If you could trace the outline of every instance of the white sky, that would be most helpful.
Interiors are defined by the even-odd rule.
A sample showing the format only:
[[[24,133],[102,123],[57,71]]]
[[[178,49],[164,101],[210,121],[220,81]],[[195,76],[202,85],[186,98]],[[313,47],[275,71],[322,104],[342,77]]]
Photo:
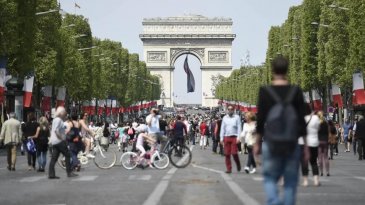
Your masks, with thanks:
[[[130,53],[139,53],[141,61],[143,59],[143,47],[139,35],[142,31],[142,22],[143,18],[159,17],[180,16],[184,14],[198,14],[210,17],[228,17],[233,19],[233,31],[237,36],[233,43],[232,60],[234,68],[240,67],[241,60],[245,55],[248,50],[250,54],[250,63],[254,65],[258,65],[264,62],[266,53],[268,32],[271,26],[281,24],[285,21],[290,7],[302,3],[302,0],[75,0],[59,0],[61,6],[66,12],[80,14],[89,19],[93,35],[100,38],[107,38],[113,40],[122,42],[123,46],[129,49]],[[186,78],[178,78],[174,85],[174,91],[178,97],[174,99],[181,103],[200,103],[201,87],[201,80],[198,61],[193,62],[194,58],[190,58],[189,63],[196,80],[197,92],[192,94],[186,95]],[[182,68],[175,71],[185,75],[183,71],[183,60],[180,59],[174,66]],[[79,9],[74,7],[75,2],[82,7]],[[179,98],[179,95],[185,97]]]

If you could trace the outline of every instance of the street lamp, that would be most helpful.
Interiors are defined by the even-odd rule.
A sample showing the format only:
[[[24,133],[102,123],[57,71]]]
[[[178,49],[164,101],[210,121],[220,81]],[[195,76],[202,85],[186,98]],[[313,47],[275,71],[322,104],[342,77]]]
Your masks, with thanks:
[[[73,24],[71,24],[69,25],[61,27],[64,28],[75,27],[77,25]]]
[[[74,36],[71,38],[77,38],[89,36],[86,34],[81,34],[79,35]]]
[[[331,27],[330,26],[325,24],[321,24],[317,22],[312,22],[311,25],[320,26],[329,28],[327,27]]]
[[[48,11],[42,12],[38,12],[34,14],[36,15],[42,15],[50,13],[58,12],[60,10],[53,9]]]
[[[333,4],[329,5],[330,8],[334,8],[342,10],[350,10],[350,9],[345,7],[341,7],[335,4]]]
[[[93,47],[86,48],[82,48],[78,49],[80,51],[93,49],[98,47],[96,46],[91,46]]]

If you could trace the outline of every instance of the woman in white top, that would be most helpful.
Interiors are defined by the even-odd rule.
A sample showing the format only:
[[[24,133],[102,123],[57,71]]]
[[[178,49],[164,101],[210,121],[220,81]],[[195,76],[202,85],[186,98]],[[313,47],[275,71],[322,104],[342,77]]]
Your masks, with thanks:
[[[306,141],[310,151],[310,162],[312,169],[312,170],[314,177],[314,183],[315,187],[320,185],[319,180],[319,170],[317,162],[318,154],[319,139],[318,138],[318,131],[320,127],[320,120],[318,116],[313,112],[311,112],[311,108],[308,104],[306,113],[305,120],[307,124],[307,132]],[[308,186],[308,162],[304,162],[302,158],[302,166],[303,182],[302,186]],[[300,145],[302,140],[300,140],[299,143]]]
[[[247,112],[245,118],[246,116],[246,123],[244,123],[243,129],[241,134],[241,138],[245,140],[245,142],[247,145],[248,154],[248,158],[246,166],[244,169],[246,173],[254,174],[256,171],[256,164],[253,153],[253,146],[256,142],[256,127],[255,114],[251,112]],[[250,172],[250,168],[252,165],[252,169]]]

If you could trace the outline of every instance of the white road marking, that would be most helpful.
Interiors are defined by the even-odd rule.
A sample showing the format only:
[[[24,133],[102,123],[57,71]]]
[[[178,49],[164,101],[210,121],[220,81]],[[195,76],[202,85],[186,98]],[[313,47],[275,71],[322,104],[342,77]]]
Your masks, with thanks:
[[[327,178],[320,177],[319,180],[321,182],[330,182],[330,179],[325,179]],[[314,178],[309,178],[309,180],[314,181]]]
[[[76,178],[70,181],[93,181],[99,176],[82,176],[78,178]]]
[[[25,177],[18,181],[23,182],[34,182],[38,181],[42,179],[46,179],[48,177],[44,176],[35,176],[31,177]]]
[[[133,175],[129,176],[128,180],[136,180],[147,181],[151,179],[151,175],[142,175],[138,176],[136,175]]]
[[[162,179],[159,183],[155,188],[153,192],[151,193],[147,199],[143,204],[144,205],[158,205],[169,184],[169,180],[171,179],[173,175],[177,170],[177,168],[176,167],[172,167]],[[178,163],[186,159],[185,157],[178,162]],[[194,146],[192,146],[191,145],[190,150],[192,150]]]
[[[205,167],[204,167],[197,165],[193,164],[192,166],[198,168],[206,170],[220,174],[224,173],[223,172],[223,171],[213,169]]]
[[[263,181],[264,180],[263,177],[252,177],[253,180],[258,181]]]
[[[365,177],[353,177],[356,179],[364,180],[365,182]]]
[[[259,205],[259,202],[257,201],[244,191],[238,184],[233,181],[231,177],[224,173],[221,174],[222,177],[230,188],[236,195],[241,202],[246,205]]]
[[[248,205],[259,205],[259,202],[258,202],[253,198],[246,193],[238,184],[233,181],[231,177],[222,171],[196,165],[193,164],[193,168],[194,167],[210,171],[216,173],[220,174],[232,191],[238,198],[243,204]],[[253,177],[256,178],[260,178],[258,177]]]

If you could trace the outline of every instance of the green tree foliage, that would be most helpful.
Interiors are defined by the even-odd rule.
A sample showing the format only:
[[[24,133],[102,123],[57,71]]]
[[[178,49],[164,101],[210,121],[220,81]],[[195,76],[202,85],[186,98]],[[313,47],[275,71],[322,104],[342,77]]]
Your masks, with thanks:
[[[41,87],[47,85],[55,87],[66,86],[68,99],[75,101],[82,101],[94,99],[105,99],[109,97],[116,98],[123,106],[127,106],[144,101],[156,100],[160,98],[161,89],[159,78],[150,74],[144,62],[140,62],[138,54],[129,54],[127,49],[122,47],[121,43],[116,41],[93,38],[89,22],[84,16],[67,14],[63,16],[58,12],[46,12],[60,9],[57,0],[0,0],[0,56],[7,56],[9,61],[7,67],[12,75],[23,77],[31,72],[35,72],[35,83],[34,92],[37,96],[35,106],[39,105]],[[57,93],[53,92],[54,99]]]
[[[261,66],[245,66],[240,68],[233,71],[230,76],[226,78],[222,77],[219,78],[219,82],[216,87],[216,91],[215,96],[216,98],[221,99],[239,102],[244,102],[249,103],[252,105],[256,105],[257,95],[260,86],[264,85],[265,83],[261,76],[266,71],[265,65]]]

